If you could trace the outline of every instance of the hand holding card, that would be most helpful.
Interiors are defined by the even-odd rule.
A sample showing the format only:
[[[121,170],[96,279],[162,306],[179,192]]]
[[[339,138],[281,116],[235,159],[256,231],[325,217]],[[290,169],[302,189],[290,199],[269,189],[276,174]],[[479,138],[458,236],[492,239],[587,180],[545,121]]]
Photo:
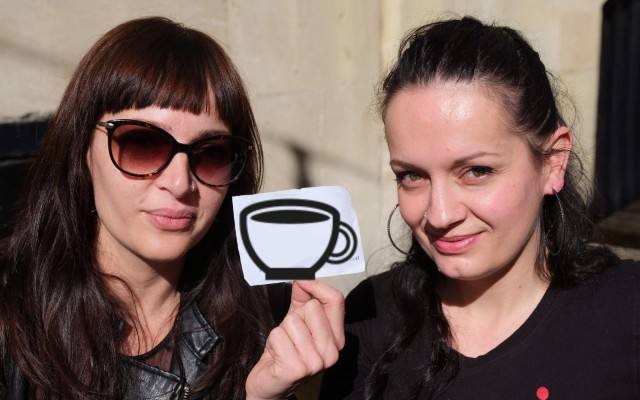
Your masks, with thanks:
[[[293,283],[290,309],[287,315],[279,326],[272,330],[267,340],[264,353],[249,375],[246,383],[247,399],[265,399],[280,398],[288,393],[307,378],[333,365],[337,361],[339,352],[345,344],[344,327],[344,296],[338,291],[319,281],[297,281]]]

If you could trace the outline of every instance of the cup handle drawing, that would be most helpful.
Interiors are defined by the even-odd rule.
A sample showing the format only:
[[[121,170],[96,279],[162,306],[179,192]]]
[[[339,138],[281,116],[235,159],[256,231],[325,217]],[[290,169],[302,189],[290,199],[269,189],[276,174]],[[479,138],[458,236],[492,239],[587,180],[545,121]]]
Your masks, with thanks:
[[[347,224],[341,221],[339,225],[339,234],[342,234],[345,238],[346,244],[343,250],[338,253],[332,253],[327,262],[333,264],[340,264],[345,262],[352,257],[356,250],[357,244],[357,240],[356,235],[353,229]]]

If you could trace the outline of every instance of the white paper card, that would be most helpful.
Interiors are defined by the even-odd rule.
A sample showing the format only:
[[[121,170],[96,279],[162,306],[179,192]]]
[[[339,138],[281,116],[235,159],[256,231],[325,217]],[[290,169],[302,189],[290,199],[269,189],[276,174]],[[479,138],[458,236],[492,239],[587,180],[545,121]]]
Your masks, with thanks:
[[[234,196],[232,200],[239,253],[245,279],[251,286],[255,285],[301,279],[309,279],[363,272],[365,268],[361,237],[356,214],[347,190],[340,186],[322,186],[241,196]]]

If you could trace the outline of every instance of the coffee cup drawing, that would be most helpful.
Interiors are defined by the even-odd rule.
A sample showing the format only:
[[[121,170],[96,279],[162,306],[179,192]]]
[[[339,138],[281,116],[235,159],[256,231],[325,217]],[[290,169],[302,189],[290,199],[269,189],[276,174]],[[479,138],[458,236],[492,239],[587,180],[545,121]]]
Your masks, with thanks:
[[[333,206],[317,201],[305,199],[276,199],[254,203],[243,209],[239,215],[239,227],[241,239],[250,258],[265,274],[267,280],[288,279],[315,279],[316,272],[326,264],[340,264],[349,260],[355,253],[357,246],[357,237],[352,227],[340,220],[340,213]]]

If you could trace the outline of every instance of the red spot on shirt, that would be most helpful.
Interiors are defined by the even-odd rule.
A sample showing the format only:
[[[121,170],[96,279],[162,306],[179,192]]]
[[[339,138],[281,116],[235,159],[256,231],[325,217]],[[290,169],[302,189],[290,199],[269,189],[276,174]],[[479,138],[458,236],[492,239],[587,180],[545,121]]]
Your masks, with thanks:
[[[539,400],[547,400],[549,396],[549,390],[545,387],[541,386],[543,387],[539,387],[536,392],[536,395]]]

